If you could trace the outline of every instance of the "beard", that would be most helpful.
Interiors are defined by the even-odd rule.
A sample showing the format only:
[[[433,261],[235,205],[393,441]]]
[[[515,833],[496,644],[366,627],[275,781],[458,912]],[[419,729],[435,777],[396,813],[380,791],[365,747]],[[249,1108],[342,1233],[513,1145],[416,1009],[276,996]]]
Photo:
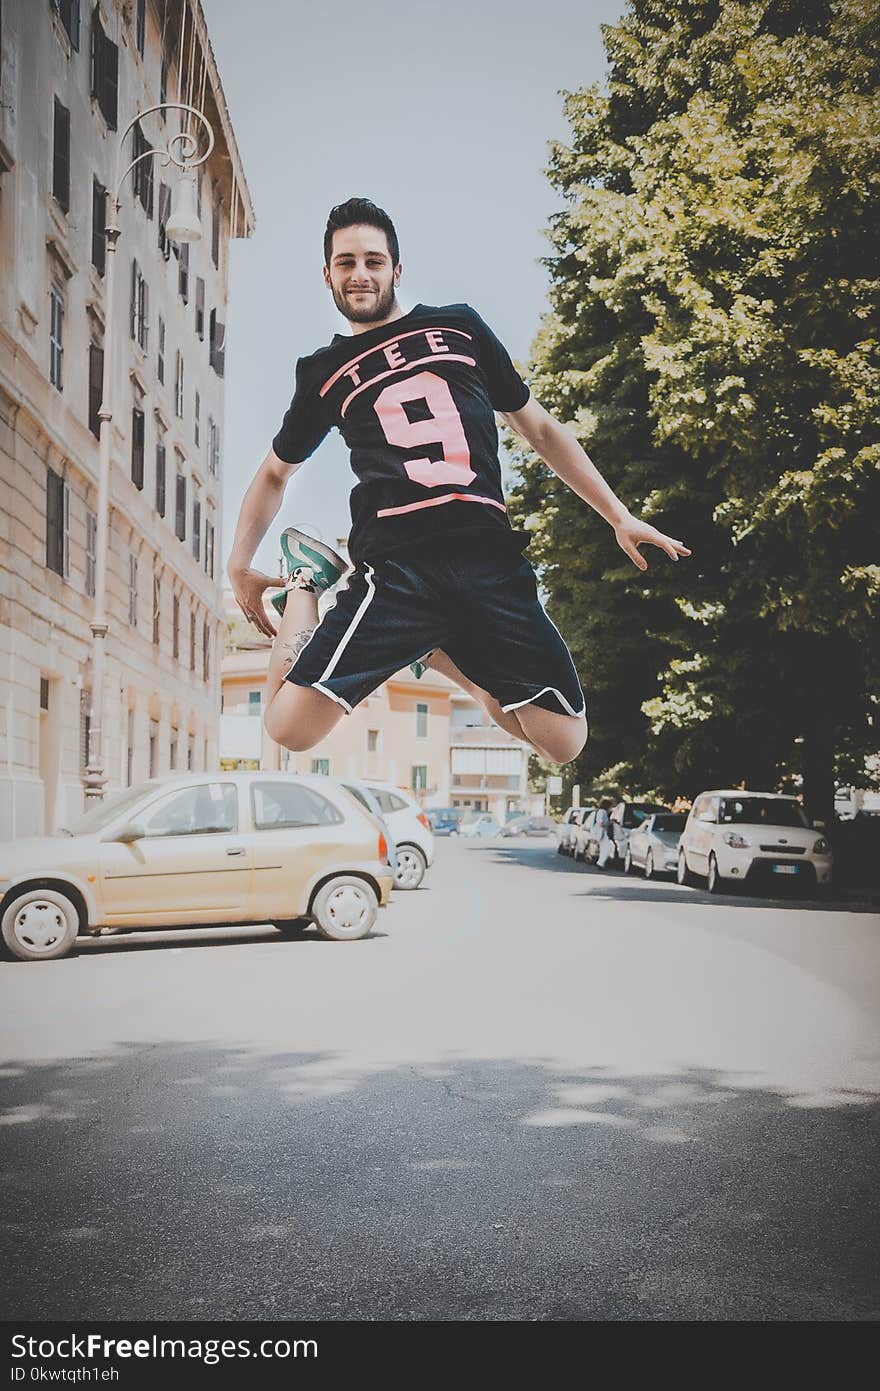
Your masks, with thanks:
[[[331,289],[335,305],[339,311],[349,322],[356,323],[380,322],[388,318],[396,303],[395,285],[393,281],[384,292],[380,290],[378,296],[370,296],[370,301],[361,305],[348,301],[348,298],[331,285]]]

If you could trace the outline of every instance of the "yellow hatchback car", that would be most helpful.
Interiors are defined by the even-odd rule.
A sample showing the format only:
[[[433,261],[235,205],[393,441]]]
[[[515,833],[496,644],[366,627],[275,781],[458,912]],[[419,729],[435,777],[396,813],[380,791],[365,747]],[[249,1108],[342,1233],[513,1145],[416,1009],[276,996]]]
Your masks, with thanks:
[[[79,934],[221,924],[270,922],[287,935],[297,935],[313,921],[322,937],[339,941],[367,937],[381,907],[387,904],[394,879],[380,821],[337,783],[325,777],[265,772],[174,775],[125,790],[107,799],[71,826],[44,837],[0,843],[0,928],[6,948],[20,960],[49,960],[67,955]]]

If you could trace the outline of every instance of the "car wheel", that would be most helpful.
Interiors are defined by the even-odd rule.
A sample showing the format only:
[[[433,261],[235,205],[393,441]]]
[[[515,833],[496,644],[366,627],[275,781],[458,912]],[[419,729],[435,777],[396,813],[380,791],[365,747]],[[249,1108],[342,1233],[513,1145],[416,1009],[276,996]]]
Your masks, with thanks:
[[[311,925],[311,920],[303,917],[298,918],[283,920],[275,920],[272,925],[284,936],[290,938],[302,937]]]
[[[692,872],[688,869],[684,851],[680,849],[678,854],[677,875],[677,881],[679,885],[686,886],[694,886],[695,882],[695,877]]]
[[[7,949],[18,959],[25,961],[58,959],[68,954],[76,939],[79,927],[79,916],[77,908],[70,898],[56,889],[33,888],[24,891],[8,905],[3,915],[0,930]]]
[[[628,875],[632,874],[634,870],[634,864],[630,848],[628,846],[624,860],[623,869],[624,873]]]
[[[710,853],[708,862],[707,883],[707,889],[710,894],[718,893],[722,887],[722,880],[718,870],[716,857],[714,853]]]
[[[411,845],[398,846],[397,853],[397,866],[394,879],[394,887],[398,889],[410,890],[418,888],[424,877],[427,866],[426,858],[418,847]]]
[[[655,874],[655,869],[652,851],[647,851],[644,873],[646,879],[651,879]]]
[[[374,890],[368,882],[354,875],[341,875],[332,879],[319,890],[312,905],[312,911],[316,925],[321,936],[328,940],[338,941],[355,940],[368,936],[375,922],[378,910],[378,901]]]

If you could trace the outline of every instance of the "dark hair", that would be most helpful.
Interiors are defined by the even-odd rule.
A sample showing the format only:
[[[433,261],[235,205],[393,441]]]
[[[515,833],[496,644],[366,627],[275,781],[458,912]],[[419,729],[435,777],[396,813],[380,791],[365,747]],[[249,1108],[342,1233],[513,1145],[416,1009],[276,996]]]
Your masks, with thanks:
[[[329,267],[332,250],[333,233],[337,230],[351,226],[364,225],[377,228],[385,233],[393,266],[399,263],[399,243],[393,223],[387,213],[369,200],[364,198],[351,198],[344,203],[333,207],[329,214],[324,236],[324,252],[325,264]]]

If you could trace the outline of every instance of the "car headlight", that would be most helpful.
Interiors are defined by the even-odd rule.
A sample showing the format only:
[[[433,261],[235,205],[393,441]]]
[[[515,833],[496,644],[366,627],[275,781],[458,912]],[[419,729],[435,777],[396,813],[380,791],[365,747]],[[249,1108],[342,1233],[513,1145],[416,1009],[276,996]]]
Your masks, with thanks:
[[[722,838],[725,844],[733,848],[746,848],[750,847],[752,843],[750,839],[740,833],[733,830],[728,830],[723,833]]]
[[[826,855],[830,852],[830,846],[828,841],[824,837],[820,837],[814,844],[811,851],[815,854]]]

